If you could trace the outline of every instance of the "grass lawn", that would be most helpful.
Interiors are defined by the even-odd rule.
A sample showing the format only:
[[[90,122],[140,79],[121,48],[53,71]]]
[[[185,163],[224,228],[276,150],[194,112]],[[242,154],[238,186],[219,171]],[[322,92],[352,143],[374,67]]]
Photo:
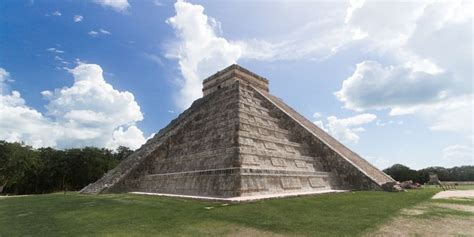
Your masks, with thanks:
[[[75,236],[79,235],[96,236],[141,236],[146,235],[177,236],[201,236],[210,235],[219,236],[240,233],[247,229],[258,231],[253,233],[317,236],[349,236],[360,235],[372,230],[402,209],[412,206],[429,199],[439,190],[433,189],[424,189],[398,193],[367,191],[267,200],[250,203],[229,204],[152,196],[147,196],[128,194],[98,195],[82,195],[75,193],[64,194],[60,193],[19,197],[0,197],[0,236]]]

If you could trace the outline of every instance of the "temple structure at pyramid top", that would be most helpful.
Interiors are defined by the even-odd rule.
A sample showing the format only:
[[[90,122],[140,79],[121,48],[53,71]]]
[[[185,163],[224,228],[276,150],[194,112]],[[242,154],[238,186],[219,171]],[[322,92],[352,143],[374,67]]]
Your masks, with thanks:
[[[203,81],[203,97],[223,87],[229,86],[237,81],[249,84],[258,89],[262,91],[269,92],[269,83],[267,79],[256,74],[236,64],[234,64],[224,69],[209,77]]]
[[[268,80],[237,65],[232,65],[203,80],[203,97],[197,100],[187,109],[116,167],[107,173],[100,179],[84,188],[80,193],[90,193],[137,192],[225,199],[232,199],[250,197],[271,197],[320,193],[344,190],[381,190],[388,184],[393,185],[394,180],[298,113],[278,98],[270,94]]]

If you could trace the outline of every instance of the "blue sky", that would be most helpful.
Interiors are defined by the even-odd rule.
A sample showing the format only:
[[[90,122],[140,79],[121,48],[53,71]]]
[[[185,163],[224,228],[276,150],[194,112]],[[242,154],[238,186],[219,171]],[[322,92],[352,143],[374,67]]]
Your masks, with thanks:
[[[271,92],[361,155],[382,169],[398,162],[417,168],[437,165],[448,166],[474,164],[473,151],[472,11],[472,1],[431,2],[427,1],[404,2],[390,1],[196,1],[182,2],[146,0],[43,1],[37,0],[20,1],[6,0],[0,4],[0,139],[24,142],[36,147],[51,146],[59,148],[80,147],[89,145],[114,148],[122,144],[136,149],[151,135],[167,124],[200,96],[202,79],[233,63],[237,63],[269,79]]]

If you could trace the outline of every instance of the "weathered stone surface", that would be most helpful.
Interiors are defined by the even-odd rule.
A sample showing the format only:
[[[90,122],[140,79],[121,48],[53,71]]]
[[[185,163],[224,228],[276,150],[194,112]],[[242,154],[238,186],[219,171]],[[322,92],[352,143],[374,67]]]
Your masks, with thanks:
[[[404,189],[400,187],[399,182],[394,181],[392,182],[387,182],[385,183],[381,186],[384,191],[392,192],[396,192],[405,191]]]
[[[419,183],[415,183],[411,180],[407,180],[409,181],[404,181],[399,184],[400,187],[404,189],[417,189],[421,188],[421,185]]]
[[[194,102],[192,106],[119,165],[95,183],[83,188],[82,193],[133,192],[144,192],[217,197],[230,197],[309,192],[321,190],[350,189],[370,189],[381,190],[384,184],[393,180],[389,177],[320,129],[281,101],[268,93],[268,80],[236,65],[233,65],[204,80],[204,97]]]

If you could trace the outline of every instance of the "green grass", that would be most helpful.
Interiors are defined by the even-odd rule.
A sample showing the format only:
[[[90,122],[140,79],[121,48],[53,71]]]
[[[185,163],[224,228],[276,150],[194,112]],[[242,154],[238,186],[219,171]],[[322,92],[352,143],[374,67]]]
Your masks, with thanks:
[[[438,190],[426,189],[399,193],[377,192],[358,192],[268,200],[251,203],[228,204],[151,196],[122,194],[91,196],[72,193],[65,195],[60,193],[34,196],[0,198],[0,236],[75,236],[79,235],[94,236],[112,235],[117,236],[177,236],[220,236],[231,233],[238,228],[249,228],[281,234],[315,236],[350,236],[359,235],[375,228],[402,209],[427,200]]]

